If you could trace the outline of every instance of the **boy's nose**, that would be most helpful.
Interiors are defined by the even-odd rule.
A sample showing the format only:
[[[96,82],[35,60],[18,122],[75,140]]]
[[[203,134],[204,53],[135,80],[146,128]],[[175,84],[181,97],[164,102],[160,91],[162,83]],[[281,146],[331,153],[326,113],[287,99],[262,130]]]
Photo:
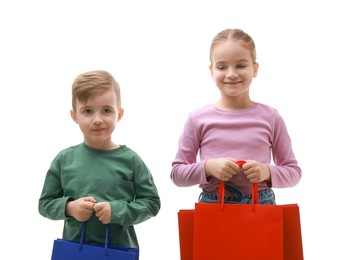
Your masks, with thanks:
[[[97,116],[95,116],[93,120],[94,125],[95,124],[98,124],[102,122],[102,121],[101,117]]]

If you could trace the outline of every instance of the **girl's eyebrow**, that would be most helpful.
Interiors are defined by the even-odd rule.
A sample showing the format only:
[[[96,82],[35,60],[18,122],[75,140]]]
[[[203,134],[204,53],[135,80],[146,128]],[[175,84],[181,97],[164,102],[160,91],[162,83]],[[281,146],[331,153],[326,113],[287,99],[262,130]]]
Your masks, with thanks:
[[[232,62],[229,63],[234,63],[247,62],[251,62],[247,59],[238,59],[240,60],[236,60]],[[217,60],[215,64],[228,64],[229,62],[228,61],[220,60],[218,62]]]
[[[247,59],[241,59],[236,62],[249,62],[249,60]]]

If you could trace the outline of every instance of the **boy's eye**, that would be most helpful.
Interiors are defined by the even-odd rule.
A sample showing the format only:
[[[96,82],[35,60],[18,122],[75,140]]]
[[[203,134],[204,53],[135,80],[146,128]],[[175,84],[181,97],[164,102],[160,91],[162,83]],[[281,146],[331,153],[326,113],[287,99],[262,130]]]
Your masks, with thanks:
[[[92,112],[92,110],[90,109],[86,109],[82,112],[85,114],[91,114]]]

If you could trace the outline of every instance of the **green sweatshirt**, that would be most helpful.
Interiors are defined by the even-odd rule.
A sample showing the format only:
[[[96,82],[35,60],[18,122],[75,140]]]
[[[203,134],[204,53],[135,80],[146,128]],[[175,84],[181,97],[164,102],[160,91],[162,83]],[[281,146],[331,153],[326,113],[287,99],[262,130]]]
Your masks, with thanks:
[[[97,202],[109,202],[111,206],[111,245],[130,247],[139,247],[135,231],[133,226],[157,215],[160,209],[160,199],[150,171],[137,153],[125,146],[112,150],[96,150],[83,143],[61,151],[54,159],[47,173],[41,195],[39,199],[39,213],[43,216],[53,220],[64,220],[63,239],[79,241],[82,227],[82,223],[71,217],[65,216],[65,208],[68,201],[88,196],[93,196]],[[100,222],[94,214],[86,224],[85,242],[105,244],[105,225]]]

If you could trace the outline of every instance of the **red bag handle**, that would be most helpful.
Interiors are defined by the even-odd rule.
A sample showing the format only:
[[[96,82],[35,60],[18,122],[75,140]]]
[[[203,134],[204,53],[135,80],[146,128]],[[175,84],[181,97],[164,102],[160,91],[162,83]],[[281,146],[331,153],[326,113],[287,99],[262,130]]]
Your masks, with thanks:
[[[224,181],[220,181],[219,191],[218,196],[218,203],[222,204],[221,205],[221,209],[222,209],[224,205],[224,201],[225,187]],[[252,190],[252,204],[259,204],[258,199],[258,187],[257,183],[253,183]],[[247,161],[241,160],[237,161],[236,160],[236,164],[241,168],[246,162]]]

